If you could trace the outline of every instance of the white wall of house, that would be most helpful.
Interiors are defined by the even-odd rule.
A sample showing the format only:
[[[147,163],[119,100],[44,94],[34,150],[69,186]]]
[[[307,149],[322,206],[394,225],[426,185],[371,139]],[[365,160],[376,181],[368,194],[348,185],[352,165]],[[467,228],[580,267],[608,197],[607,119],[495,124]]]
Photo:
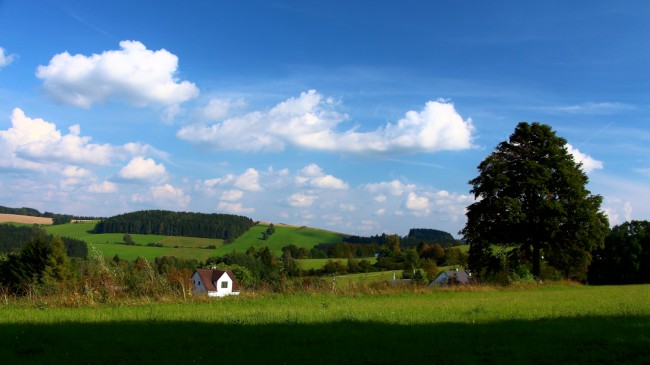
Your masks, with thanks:
[[[195,271],[192,277],[192,279],[194,287],[194,293],[204,293],[207,291],[198,273],[198,272]]]
[[[220,278],[216,281],[215,286],[218,289],[214,296],[220,297],[228,295],[238,295],[240,292],[232,292],[233,286],[233,282],[229,275],[224,272]]]

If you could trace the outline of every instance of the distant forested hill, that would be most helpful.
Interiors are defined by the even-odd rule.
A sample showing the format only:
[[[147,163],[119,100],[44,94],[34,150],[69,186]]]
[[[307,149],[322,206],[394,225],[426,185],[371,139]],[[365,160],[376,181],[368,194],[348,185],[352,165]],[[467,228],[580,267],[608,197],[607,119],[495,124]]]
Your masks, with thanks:
[[[53,236],[51,235],[47,235],[45,231],[37,227],[20,226],[16,226],[9,224],[0,224],[0,253],[9,252],[16,249],[19,249],[29,240],[40,235],[44,236],[47,242],[49,243]],[[61,237],[61,239],[64,243],[67,255],[72,257],[87,258],[88,250],[86,242],[77,239],[66,237]],[[6,213],[10,215],[15,213]]]
[[[404,237],[401,242],[402,245],[408,247],[412,246],[416,246],[419,242],[432,243],[439,243],[443,247],[447,247],[452,246],[457,242],[451,234],[447,232],[434,229],[414,228],[410,230],[408,236]]]
[[[152,234],[172,236],[198,237],[205,238],[218,238],[226,240],[233,240],[254,226],[254,221],[247,217],[225,214],[210,214],[186,212],[177,212],[158,210],[148,210],[123,214],[101,220],[94,228],[94,233],[119,233],[142,234]]]
[[[18,208],[13,208],[2,206],[0,206],[0,214],[11,214],[38,217],[52,218],[52,222],[54,225],[70,223],[74,216],[67,214],[58,214],[47,212],[42,213],[36,209],[24,207]],[[89,218],[76,217],[76,219],[87,219]]]

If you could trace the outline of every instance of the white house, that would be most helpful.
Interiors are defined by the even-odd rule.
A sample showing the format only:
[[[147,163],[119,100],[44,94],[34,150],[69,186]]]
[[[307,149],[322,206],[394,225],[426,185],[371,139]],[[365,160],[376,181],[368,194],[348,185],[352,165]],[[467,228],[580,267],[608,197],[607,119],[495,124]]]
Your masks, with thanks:
[[[454,270],[448,270],[444,271],[437,276],[429,285],[431,287],[439,285],[462,285],[469,284],[474,282],[471,272],[467,270],[460,270],[460,272],[457,268]]]
[[[191,278],[193,282],[195,294],[202,293],[206,293],[211,297],[221,297],[229,295],[239,295],[239,285],[237,280],[231,270],[205,269],[196,269]]]

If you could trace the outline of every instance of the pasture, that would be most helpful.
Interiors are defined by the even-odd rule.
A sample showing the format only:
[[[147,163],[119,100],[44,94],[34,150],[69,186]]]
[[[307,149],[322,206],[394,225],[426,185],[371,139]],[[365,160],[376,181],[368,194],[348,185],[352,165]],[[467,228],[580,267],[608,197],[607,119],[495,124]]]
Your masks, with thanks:
[[[257,224],[241,236],[236,239],[233,243],[221,246],[216,251],[217,256],[233,251],[244,252],[250,247],[260,248],[266,246],[275,254],[280,256],[282,247],[292,244],[309,249],[319,243],[335,243],[342,242],[343,235],[338,233],[306,227],[299,227],[283,225],[275,225],[275,233],[269,236],[267,240],[262,239],[263,233],[269,228],[269,224]]]
[[[42,227],[49,233],[83,240],[93,245],[103,253],[104,257],[110,258],[117,254],[121,258],[132,260],[140,256],[152,260],[158,256],[173,256],[191,258],[203,261],[212,256],[217,256],[234,251],[243,252],[250,247],[260,248],[266,246],[276,255],[281,255],[281,248],[290,244],[309,249],[319,243],[332,243],[341,242],[343,235],[337,233],[305,227],[297,227],[281,225],[275,226],[275,233],[266,240],[262,240],[262,235],[268,228],[269,224],[258,224],[229,244],[224,244],[223,240],[202,238],[153,235],[130,234],[135,246],[122,245],[124,234],[120,233],[111,233],[95,234],[91,233],[97,221],[84,221],[84,222],[59,225],[51,225]],[[159,244],[163,247],[146,246],[149,244]],[[207,249],[212,246],[217,249]]]
[[[536,364],[646,363],[650,357],[650,285],[595,287],[568,285],[549,285],[524,288],[507,288],[479,287],[471,289],[408,290],[387,292],[349,291],[345,294],[319,293],[282,294],[260,293],[244,293],[240,296],[221,299],[196,298],[187,302],[143,303],[136,305],[100,305],[71,308],[49,306],[46,301],[4,304],[0,320],[0,357],[6,363],[89,363],[102,364],[125,363],[158,363],[167,364],[212,362],[216,353],[220,362],[231,364],[269,363],[376,364],[414,363],[473,364],[527,363]]]

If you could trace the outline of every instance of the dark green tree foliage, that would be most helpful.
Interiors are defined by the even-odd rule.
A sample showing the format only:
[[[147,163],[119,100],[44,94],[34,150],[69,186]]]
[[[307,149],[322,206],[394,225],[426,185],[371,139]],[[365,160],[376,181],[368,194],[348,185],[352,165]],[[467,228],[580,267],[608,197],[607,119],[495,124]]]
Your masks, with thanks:
[[[589,268],[588,279],[590,284],[623,284],[650,283],[650,221],[631,221],[614,227],[606,238],[604,247],[595,251],[593,261]]]
[[[566,140],[556,135],[549,126],[537,123],[530,124],[523,122],[518,125],[508,141],[501,142],[493,152],[478,166],[479,176],[469,182],[477,201],[468,207],[466,226],[461,232],[470,245],[469,268],[478,275],[497,271],[504,266],[504,258],[510,268],[531,265],[533,274],[539,278],[542,256],[566,277],[584,274],[591,259],[591,251],[601,246],[608,231],[608,222],[604,214],[599,212],[602,199],[599,195],[591,195],[585,186],[589,180],[566,148]]]
[[[48,243],[52,240],[53,236],[47,235],[45,231],[35,225],[31,227],[19,226],[15,226],[7,224],[0,224],[0,252],[8,252],[19,249],[25,245],[29,240],[40,235],[44,236]],[[81,240],[67,237],[61,237],[66,250],[66,254],[70,257],[86,258],[88,253],[87,243]]]
[[[73,215],[61,214],[57,214],[49,212],[41,213],[37,209],[23,207],[21,208],[12,208],[8,207],[0,206],[0,213],[5,214],[12,214],[39,217],[52,218],[53,222],[53,225],[64,224],[69,223],[73,219]]]
[[[18,293],[27,286],[35,284],[51,283],[64,280],[67,276],[67,257],[61,238],[55,237],[49,243],[45,235],[38,235],[28,240],[29,241],[18,251],[14,251],[9,254],[6,261],[0,263],[0,284],[5,286],[14,292]]]
[[[421,242],[430,243],[428,244],[438,243],[443,247],[447,247],[455,245],[456,241],[450,233],[434,229],[414,228],[415,229],[410,229],[409,234],[401,240],[401,245],[404,247],[413,247]]]
[[[13,208],[2,206],[0,206],[0,214],[12,214],[30,216],[36,217],[40,217],[42,216],[40,212],[38,210],[31,208],[21,207],[23,208]]]
[[[254,221],[247,217],[224,214],[210,214],[186,212],[175,212],[159,210],[150,210],[123,214],[99,221],[94,229],[93,233],[115,233],[148,234],[209,238],[218,238],[228,240],[232,240],[244,233],[254,225]]]

